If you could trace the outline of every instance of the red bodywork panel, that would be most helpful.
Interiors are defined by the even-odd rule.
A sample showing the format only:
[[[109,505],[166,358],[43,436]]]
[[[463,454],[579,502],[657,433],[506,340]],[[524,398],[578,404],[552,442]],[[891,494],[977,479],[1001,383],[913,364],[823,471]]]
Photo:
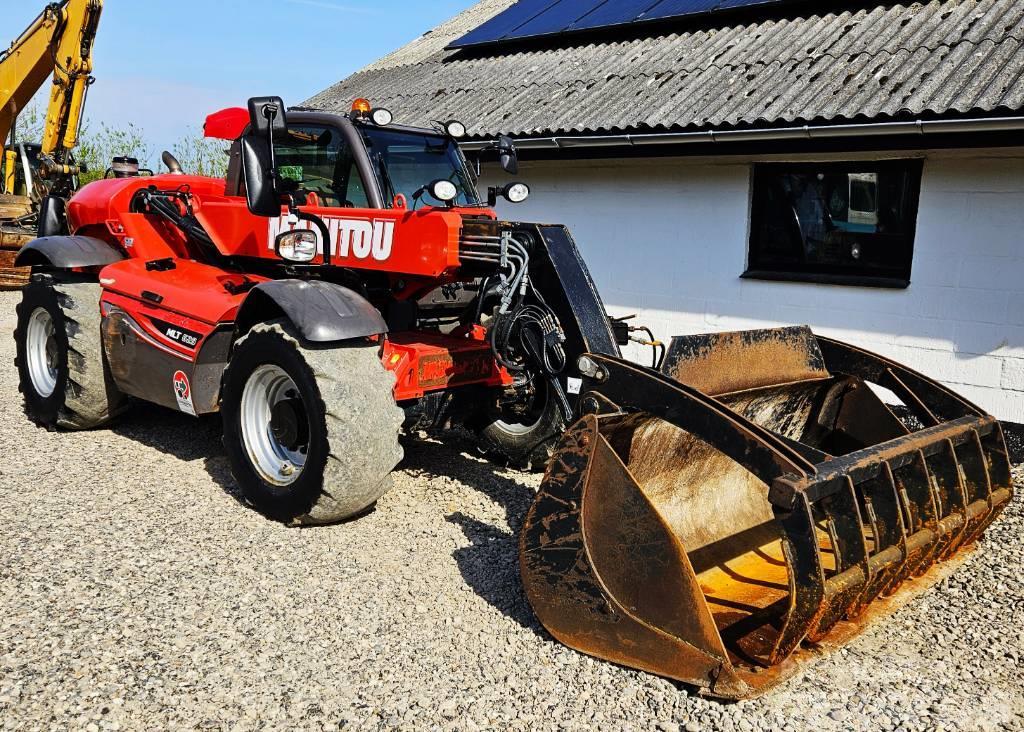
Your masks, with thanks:
[[[485,330],[478,326],[471,331],[456,332],[450,335],[416,332],[390,334],[384,343],[383,358],[384,366],[396,374],[395,396],[397,401],[420,398],[427,393],[470,384],[479,384],[496,387],[512,385],[513,379],[508,372],[497,365],[487,341]]]
[[[188,189],[193,195],[194,213],[223,255],[253,257],[280,261],[274,250],[274,239],[279,233],[295,228],[314,228],[306,222],[291,222],[284,207],[281,216],[272,220],[251,215],[243,197],[226,197],[224,180],[195,176],[163,175],[155,177],[101,180],[84,187],[69,203],[68,215],[72,231],[116,239],[130,255],[144,259],[192,255],[179,233],[156,216],[130,213],[130,204],[135,192],[150,186],[165,189]],[[405,209],[365,209],[304,206],[301,210],[320,215],[328,224],[332,237],[331,247],[332,265],[435,279],[452,275],[459,266],[459,238],[464,214],[482,215],[479,209],[452,209],[424,207],[416,211]],[[494,217],[493,212],[483,211],[485,216]]]
[[[282,216],[271,220],[251,215],[243,197],[225,195],[225,180],[196,176],[164,175],[97,181],[80,190],[68,204],[68,219],[73,233],[98,237],[118,246],[129,258],[101,269],[104,314],[114,313],[119,330],[108,335],[114,348],[122,348],[121,376],[127,381],[146,378],[138,369],[153,368],[152,348],[193,381],[196,394],[211,393],[212,385],[203,392],[201,379],[213,379],[200,354],[215,333],[232,324],[252,285],[268,278],[252,274],[235,273],[204,262],[177,228],[153,214],[131,213],[131,200],[140,189],[188,190],[194,213],[223,255],[280,261],[273,248],[278,233],[309,224],[292,220],[282,208]],[[358,209],[309,206],[301,209],[323,217],[330,231],[332,265],[387,274],[395,299],[413,299],[446,282],[459,279],[459,244],[464,215],[495,217],[491,211],[432,208]],[[418,399],[428,393],[471,384],[499,387],[512,384],[512,377],[495,362],[482,327],[446,335],[435,332],[390,333],[382,340],[381,356],[386,367],[396,373],[396,401]],[[229,110],[208,120],[207,134],[233,136],[243,117],[236,110]],[[171,379],[162,377],[168,390],[159,402],[174,408]],[[169,258],[174,267],[146,265]],[[200,412],[216,407],[196,401],[195,408]],[[222,342],[208,350],[221,351]]]
[[[226,322],[232,322],[247,294],[241,290],[247,282],[256,283],[267,281],[266,277],[227,272],[216,267],[182,259],[174,260],[174,268],[163,271],[147,269],[146,261],[139,259],[129,259],[106,267],[101,271],[101,283],[108,293],[117,293],[140,301],[158,305],[162,310],[175,312],[213,326]]]
[[[415,212],[405,209],[346,209],[306,206],[301,210],[319,215],[327,224],[332,237],[331,256],[333,265],[398,274],[438,278],[459,268],[459,236],[462,226],[462,217],[458,210],[424,209]],[[317,230],[306,221],[290,222],[284,210],[281,217],[270,220],[251,216],[243,200],[222,198],[196,207],[196,216],[223,252],[227,254],[279,260],[274,250],[274,239],[281,233],[298,228]],[[323,262],[318,256],[314,263]]]
[[[249,112],[243,108],[228,108],[212,114],[208,116],[204,124],[204,137],[211,138],[233,141],[242,136],[250,121]]]

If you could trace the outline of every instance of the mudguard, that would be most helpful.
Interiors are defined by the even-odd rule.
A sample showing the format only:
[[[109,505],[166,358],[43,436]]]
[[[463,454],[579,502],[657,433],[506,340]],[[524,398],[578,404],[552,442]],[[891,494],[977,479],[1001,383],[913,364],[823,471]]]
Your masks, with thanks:
[[[265,312],[279,310],[287,316],[306,340],[313,342],[334,342],[388,333],[387,324],[379,311],[361,295],[348,288],[333,283],[297,280],[275,280],[262,283],[252,289],[239,311],[236,321],[239,330],[245,330],[252,325],[266,319]]]
[[[48,266],[58,269],[65,269],[89,267],[102,267],[125,259],[124,254],[110,244],[100,239],[87,236],[47,236],[32,240],[20,250],[15,260],[15,266]]]

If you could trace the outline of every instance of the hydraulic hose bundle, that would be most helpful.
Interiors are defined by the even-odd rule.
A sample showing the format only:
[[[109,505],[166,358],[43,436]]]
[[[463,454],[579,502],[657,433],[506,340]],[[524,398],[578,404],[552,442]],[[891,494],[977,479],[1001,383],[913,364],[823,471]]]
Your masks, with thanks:
[[[556,315],[533,284],[529,274],[530,256],[528,243],[519,240],[512,232],[503,231],[501,236],[467,236],[463,242],[465,249],[461,256],[465,262],[492,265],[495,271],[485,279],[477,309],[477,323],[483,317],[485,303],[498,300],[489,327],[489,339],[495,358],[501,365],[527,382],[538,374],[546,379],[566,419],[572,419],[573,410],[557,377],[563,372],[567,364],[564,333]]]

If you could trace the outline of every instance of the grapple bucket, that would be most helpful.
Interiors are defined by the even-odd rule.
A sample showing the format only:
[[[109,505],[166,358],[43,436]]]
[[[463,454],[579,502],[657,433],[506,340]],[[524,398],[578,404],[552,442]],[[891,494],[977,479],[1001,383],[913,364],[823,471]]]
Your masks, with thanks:
[[[999,423],[933,381],[880,357],[815,335],[804,328],[674,338],[662,374],[610,357],[589,355],[580,360],[587,414],[563,435],[520,537],[521,570],[528,597],[541,622],[563,643],[595,656],[700,686],[710,695],[726,698],[752,697],[787,676],[815,649],[845,642],[872,617],[883,614],[942,578],[1012,498],[1009,462]],[[883,386],[896,394],[913,417],[898,418],[867,384]]]

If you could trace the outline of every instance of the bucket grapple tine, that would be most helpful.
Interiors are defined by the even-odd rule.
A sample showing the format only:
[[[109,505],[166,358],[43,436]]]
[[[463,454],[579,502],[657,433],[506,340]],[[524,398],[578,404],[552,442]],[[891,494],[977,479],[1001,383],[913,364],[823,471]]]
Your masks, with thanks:
[[[1012,497],[1009,461],[999,423],[943,387],[899,365],[842,343],[816,338],[805,328],[674,338],[663,374],[609,356],[586,354],[578,362],[585,381],[580,399],[594,411],[564,433],[524,527],[520,551],[524,586],[541,622],[561,641],[587,653],[697,685],[710,695],[729,698],[750,697],[781,681],[814,649],[834,647],[944,576],[937,567],[977,540]],[[870,382],[891,388],[918,420],[901,419],[869,389]]]
[[[925,457],[920,451],[914,451],[908,455],[908,461],[895,472],[901,494],[906,504],[906,512],[909,518],[909,524],[912,528],[908,545],[910,576],[918,576],[933,563],[934,556],[941,547],[940,538],[939,514]]]
[[[946,527],[946,539],[935,555],[940,559],[946,559],[962,546],[967,536],[969,521],[967,510],[968,502],[966,492],[953,443],[945,439],[940,450],[926,458],[939,515],[944,516],[943,522]]]
[[[814,629],[808,632],[807,637],[809,641],[817,641],[852,610],[871,579],[864,528],[852,482],[847,476],[836,480],[836,491],[815,506],[820,510],[831,529],[829,533],[829,548],[834,564],[834,574],[826,583],[826,607]]]
[[[888,588],[903,581],[909,572],[908,566],[907,537],[904,515],[892,471],[888,463],[883,463],[877,476],[861,483],[859,487],[871,527],[871,547],[869,561],[871,576],[850,614],[856,616]]]
[[[811,506],[805,495],[796,495],[789,508],[775,509],[775,515],[784,533],[783,548],[790,569],[789,601],[784,623],[768,659],[770,665],[774,666],[786,660],[804,639],[811,628],[817,625],[825,608],[826,584],[819,546],[818,532],[814,522]]]
[[[985,454],[979,435],[974,431],[969,438],[956,447],[956,455],[965,489],[967,502],[967,517],[968,521],[964,537],[966,541],[973,541],[987,526],[994,507],[992,501],[992,491]]]

